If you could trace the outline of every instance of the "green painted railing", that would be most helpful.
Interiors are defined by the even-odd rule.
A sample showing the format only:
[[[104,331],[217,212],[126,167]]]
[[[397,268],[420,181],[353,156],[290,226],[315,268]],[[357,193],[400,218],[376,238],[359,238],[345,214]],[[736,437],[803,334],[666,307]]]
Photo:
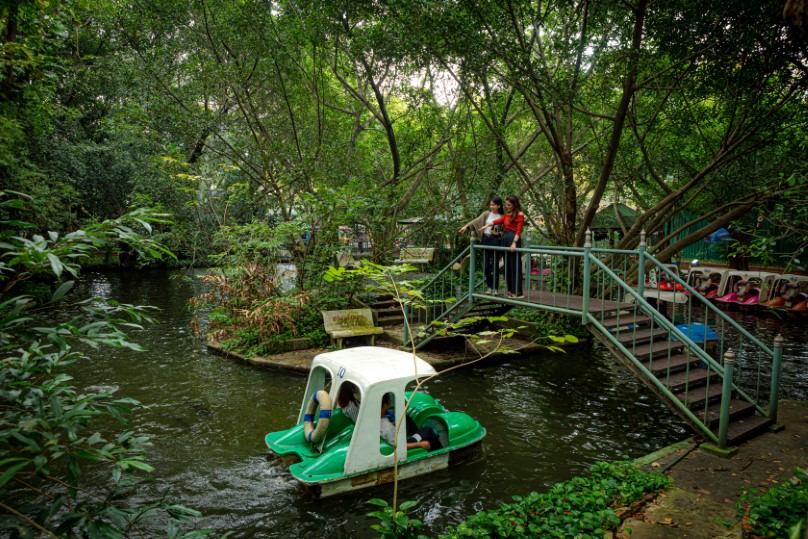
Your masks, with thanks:
[[[675,266],[662,263],[645,251],[644,234],[638,250],[595,249],[589,241],[584,248],[542,246],[517,249],[518,258],[515,266],[509,248],[484,246],[472,241],[468,247],[424,285],[421,292],[428,305],[427,309],[407,310],[406,315],[418,346],[427,342],[439,332],[445,322],[462,319],[494,300],[500,304],[533,308],[580,317],[583,325],[592,325],[629,359],[637,373],[641,373],[674,406],[713,442],[724,446],[729,413],[721,409],[718,434],[710,429],[710,398],[704,398],[703,408],[697,416],[687,404],[698,400],[694,395],[724,387],[726,376],[728,386],[741,398],[753,404],[759,413],[776,419],[780,361],[782,354],[782,339],[772,350],[725,313],[717,308],[679,277]],[[681,352],[697,358],[708,373],[707,379],[694,390],[686,376],[683,401],[668,389],[678,379],[670,360]],[[504,259],[497,269],[501,272],[496,298],[487,292],[490,283],[485,283],[485,257],[494,252]],[[524,298],[505,298],[505,273],[514,268],[522,271],[521,282]],[[686,328],[679,328],[675,322],[686,324],[702,324],[716,332],[720,339],[713,345],[706,337],[695,343]],[[634,341],[624,344],[626,332],[636,332],[640,318],[650,323],[650,340],[647,347]],[[662,292],[647,285],[645,275],[665,275],[681,289],[677,292]],[[654,376],[643,364],[642,356],[647,348],[654,350],[648,367],[657,371],[664,366],[665,376]],[[732,376],[727,378],[724,360],[734,355]],[[606,327],[605,321],[616,316],[621,320],[616,328]],[[669,316],[660,311],[661,304],[673,310]]]

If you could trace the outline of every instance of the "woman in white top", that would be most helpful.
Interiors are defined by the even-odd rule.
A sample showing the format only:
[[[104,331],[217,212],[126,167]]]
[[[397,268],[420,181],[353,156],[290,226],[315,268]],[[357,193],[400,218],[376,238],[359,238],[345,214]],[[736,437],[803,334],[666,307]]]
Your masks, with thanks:
[[[476,218],[459,229],[460,234],[470,230],[476,233],[486,225],[503,216],[503,204],[502,199],[498,196],[494,196],[489,203],[489,210],[485,211]],[[484,271],[486,282],[488,288],[486,293],[496,295],[499,287],[499,263],[502,255],[499,251],[493,250],[483,250],[484,264]],[[485,246],[494,246],[498,247],[501,245],[502,225],[497,225],[485,229],[482,235],[481,244]]]

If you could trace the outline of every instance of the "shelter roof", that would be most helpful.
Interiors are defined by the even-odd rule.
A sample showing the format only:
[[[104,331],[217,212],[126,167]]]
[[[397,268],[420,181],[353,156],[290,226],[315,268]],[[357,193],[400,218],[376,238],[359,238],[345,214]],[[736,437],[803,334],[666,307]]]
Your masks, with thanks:
[[[590,227],[592,230],[613,229],[620,230],[621,228],[615,213],[618,213],[626,228],[631,228],[641,213],[622,203],[612,203],[597,212]]]

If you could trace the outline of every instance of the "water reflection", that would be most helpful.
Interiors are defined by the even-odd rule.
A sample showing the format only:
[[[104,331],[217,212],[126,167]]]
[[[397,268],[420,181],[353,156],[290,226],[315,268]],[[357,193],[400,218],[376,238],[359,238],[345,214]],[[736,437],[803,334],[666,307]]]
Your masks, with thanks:
[[[266,432],[287,428],[294,423],[305,383],[303,376],[249,366],[207,351],[188,331],[189,312],[184,308],[196,284],[158,272],[90,274],[83,284],[93,289],[99,283],[107,283],[109,296],[125,303],[158,305],[160,324],[139,330],[134,336],[149,352],[105,351],[92,363],[80,367],[76,385],[119,385],[117,395],[134,397],[149,407],[134,418],[131,426],[153,437],[149,461],[156,468],[155,481],[139,494],[147,500],[170,488],[178,502],[196,508],[205,515],[199,526],[236,532],[234,537],[375,537],[365,501],[373,497],[393,498],[390,486],[325,501],[312,500],[302,495],[287,469],[268,455],[262,439]],[[427,388],[448,408],[469,412],[487,428],[483,459],[400,484],[399,500],[419,500],[416,516],[426,522],[426,534],[432,536],[466,516],[511,500],[512,495],[545,489],[580,472],[598,460],[641,456],[685,437],[687,432],[680,420],[599,346],[583,346],[565,354],[541,354],[514,358],[506,363],[456,371],[430,383]],[[804,337],[798,342],[787,342],[783,389],[792,398],[806,398],[804,376],[795,366],[807,356]],[[787,331],[783,324],[749,319],[756,331],[773,335]]]

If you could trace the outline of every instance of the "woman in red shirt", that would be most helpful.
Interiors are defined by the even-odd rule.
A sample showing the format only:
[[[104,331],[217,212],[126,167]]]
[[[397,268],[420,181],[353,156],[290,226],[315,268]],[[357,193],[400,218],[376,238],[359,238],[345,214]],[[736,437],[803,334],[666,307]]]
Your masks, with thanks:
[[[491,222],[482,227],[480,231],[498,224],[504,224],[504,230],[500,246],[511,248],[505,257],[505,269],[506,285],[508,291],[506,297],[519,299],[523,298],[522,283],[523,282],[521,253],[515,251],[521,247],[521,237],[525,219],[518,196],[508,195],[505,200],[505,213],[502,217]]]

